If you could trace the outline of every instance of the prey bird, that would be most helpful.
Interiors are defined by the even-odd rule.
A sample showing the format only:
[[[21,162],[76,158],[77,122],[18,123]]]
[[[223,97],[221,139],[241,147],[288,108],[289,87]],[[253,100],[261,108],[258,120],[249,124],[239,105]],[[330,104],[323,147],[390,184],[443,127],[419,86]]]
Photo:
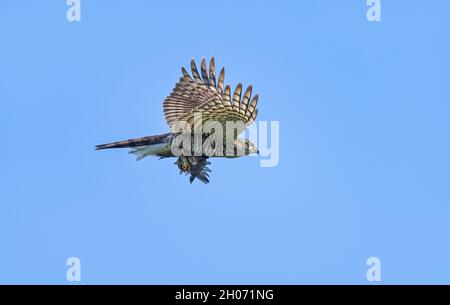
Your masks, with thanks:
[[[164,134],[137,138],[105,144],[97,145],[96,150],[116,148],[131,148],[130,153],[135,154],[138,160],[148,156],[157,156],[161,158],[177,157],[176,164],[182,173],[190,175],[189,180],[191,184],[196,178],[205,183],[209,183],[209,157],[235,158],[259,152],[257,146],[249,140],[238,137],[245,129],[255,121],[258,111],[257,107],[258,95],[252,96],[252,85],[248,86],[242,96],[242,84],[238,84],[232,94],[229,84],[224,87],[224,67],[216,80],[215,63],[214,58],[210,59],[209,72],[204,57],[201,62],[200,74],[194,60],[191,61],[191,67],[192,77],[183,67],[181,77],[172,92],[165,99],[163,103],[163,110],[166,121],[172,131]],[[229,122],[234,128],[231,133],[229,130]],[[205,146],[212,149],[207,150]],[[204,128],[208,126],[213,128]]]

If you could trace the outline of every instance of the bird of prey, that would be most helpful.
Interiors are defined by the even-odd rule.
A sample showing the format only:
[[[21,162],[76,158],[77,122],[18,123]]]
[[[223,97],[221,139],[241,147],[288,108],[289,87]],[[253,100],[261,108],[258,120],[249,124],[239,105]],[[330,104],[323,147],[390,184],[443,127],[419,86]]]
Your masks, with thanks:
[[[172,131],[164,134],[137,138],[105,144],[97,145],[96,150],[115,148],[131,148],[130,153],[135,154],[138,160],[148,156],[157,156],[161,158],[178,157],[176,164],[182,173],[190,175],[189,180],[191,184],[196,178],[205,183],[209,183],[209,157],[235,158],[259,152],[257,146],[249,140],[237,137],[246,128],[255,121],[258,111],[257,107],[258,99],[257,93],[252,99],[252,85],[248,86],[242,96],[242,84],[239,83],[232,94],[229,84],[224,87],[224,67],[220,71],[218,79],[216,78],[214,57],[210,60],[209,72],[204,57],[201,62],[201,69],[199,73],[194,60],[191,61],[192,78],[183,67],[181,77],[172,92],[165,99],[163,103],[163,110],[166,121]],[[234,127],[230,133],[229,124]]]

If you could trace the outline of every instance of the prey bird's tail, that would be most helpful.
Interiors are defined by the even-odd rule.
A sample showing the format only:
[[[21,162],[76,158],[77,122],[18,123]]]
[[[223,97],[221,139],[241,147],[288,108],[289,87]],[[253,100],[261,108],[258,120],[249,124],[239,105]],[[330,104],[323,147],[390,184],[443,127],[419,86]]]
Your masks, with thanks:
[[[146,146],[156,144],[162,143],[171,135],[170,133],[166,133],[166,134],[157,135],[153,136],[149,136],[131,139],[104,144],[96,145],[95,148],[97,150],[117,148],[130,148]]]

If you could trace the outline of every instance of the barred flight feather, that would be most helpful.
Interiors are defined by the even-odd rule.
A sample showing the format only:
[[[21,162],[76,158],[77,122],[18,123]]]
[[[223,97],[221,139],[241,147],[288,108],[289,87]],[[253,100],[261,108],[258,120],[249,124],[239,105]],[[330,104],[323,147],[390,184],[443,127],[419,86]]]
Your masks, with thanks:
[[[195,113],[202,114],[203,125],[210,121],[217,121],[223,124],[227,121],[242,121],[245,128],[249,125],[256,119],[258,95],[255,95],[252,100],[252,85],[248,86],[242,97],[242,84],[238,83],[232,95],[230,85],[224,85],[225,70],[222,67],[217,82],[215,72],[215,61],[213,57],[209,64],[209,72],[206,61],[203,57],[200,66],[200,74],[194,60],[191,61],[191,75],[182,67],[182,76],[170,95],[164,100],[163,107],[165,117],[168,124],[171,128],[173,132],[181,132],[180,126],[186,126],[179,122],[187,122],[193,127]],[[239,129],[239,133],[243,131]]]

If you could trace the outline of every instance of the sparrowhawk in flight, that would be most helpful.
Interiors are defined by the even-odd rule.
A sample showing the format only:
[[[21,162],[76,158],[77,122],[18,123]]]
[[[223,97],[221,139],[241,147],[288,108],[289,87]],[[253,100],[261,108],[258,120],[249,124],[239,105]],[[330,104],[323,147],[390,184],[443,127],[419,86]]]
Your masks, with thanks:
[[[216,78],[214,57],[210,61],[209,72],[204,58],[201,62],[201,69],[199,73],[194,60],[191,61],[192,78],[183,67],[181,77],[170,95],[166,97],[163,103],[163,110],[166,121],[172,132],[159,135],[149,136],[120,141],[96,146],[96,150],[115,148],[131,148],[130,153],[135,154],[138,160],[148,156],[157,156],[161,158],[178,157],[175,163],[179,168],[181,173],[189,174],[191,183],[196,178],[205,183],[209,183],[209,157],[235,158],[259,152],[256,146],[249,140],[237,136],[256,120],[257,112],[258,95],[252,96],[252,86],[248,87],[243,94],[242,85],[238,84],[232,94],[229,84],[224,87],[224,71],[222,67],[217,80]]]

